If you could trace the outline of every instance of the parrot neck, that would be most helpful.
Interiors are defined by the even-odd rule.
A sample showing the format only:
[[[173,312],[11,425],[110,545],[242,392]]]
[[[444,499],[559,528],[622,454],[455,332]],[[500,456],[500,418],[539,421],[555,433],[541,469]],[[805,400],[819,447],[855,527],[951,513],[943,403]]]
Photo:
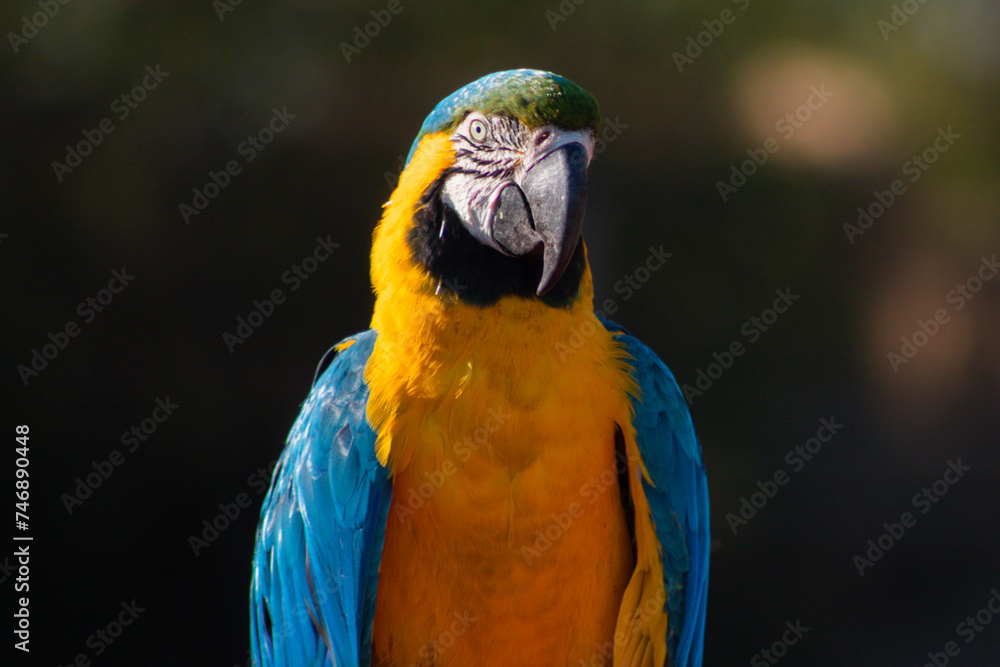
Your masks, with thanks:
[[[369,420],[379,437],[378,454],[383,463],[389,461],[389,422],[399,425],[401,415],[416,419],[420,413],[428,414],[466,393],[488,402],[536,410],[552,387],[553,376],[576,372],[576,366],[603,366],[613,370],[608,384],[619,387],[625,374],[617,345],[593,312],[589,269],[585,269],[580,298],[567,308],[553,308],[536,299],[506,296],[490,306],[474,306],[452,298],[448,300],[409,285],[394,286],[378,294],[371,326],[379,334],[365,373],[371,391],[368,407]],[[392,469],[410,459],[397,440],[393,447]]]

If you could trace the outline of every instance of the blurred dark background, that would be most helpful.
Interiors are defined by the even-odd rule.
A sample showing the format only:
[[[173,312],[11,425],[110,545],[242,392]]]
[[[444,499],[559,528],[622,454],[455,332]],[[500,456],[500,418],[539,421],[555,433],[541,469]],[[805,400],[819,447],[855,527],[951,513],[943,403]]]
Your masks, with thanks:
[[[986,605],[1000,583],[1000,279],[989,280],[1000,247],[1000,8],[991,2],[6,2],[0,11],[0,271],[3,275],[3,478],[14,486],[15,424],[30,425],[31,665],[246,665],[252,543],[268,467],[277,457],[318,361],[331,343],[367,327],[373,303],[368,276],[371,231],[389,197],[401,160],[433,105],[463,84],[495,70],[534,67],[559,72],[596,94],[608,121],[604,149],[594,160],[586,228],[599,306],[613,299],[613,316],[657,351],[687,386],[715,377],[691,408],[709,471],[714,541],[705,665],[773,664],[760,652],[781,641],[788,621],[810,629],[794,644],[774,647],[771,659],[788,665],[1000,664],[1000,624]],[[227,347],[238,320],[280,288],[286,298],[244,342]],[[0,548],[7,649],[13,642],[15,542]],[[843,426],[808,462],[786,454],[816,435],[823,418]],[[340,247],[296,284],[289,276],[323,237]],[[861,577],[854,556],[892,545]],[[645,272],[650,246],[673,254],[658,271]],[[779,289],[797,297],[784,314],[767,313]],[[898,538],[882,535],[908,511],[916,521]],[[970,468],[943,480],[950,462]],[[227,179],[220,175],[231,160],[240,171]],[[727,359],[734,340],[745,354]]]

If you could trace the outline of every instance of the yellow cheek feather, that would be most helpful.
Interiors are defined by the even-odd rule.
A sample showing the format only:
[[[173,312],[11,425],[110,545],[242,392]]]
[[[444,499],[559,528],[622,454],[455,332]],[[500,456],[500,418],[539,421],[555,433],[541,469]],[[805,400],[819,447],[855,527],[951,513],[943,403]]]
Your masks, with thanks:
[[[383,217],[375,230],[372,250],[371,275],[376,294],[388,293],[393,288],[412,289],[423,284],[429,284],[430,278],[414,260],[406,239],[407,233],[413,224],[413,217],[420,199],[427,187],[437,179],[443,171],[454,163],[454,153],[451,141],[447,135],[439,133],[428,135],[422,139],[410,162],[402,173],[397,187],[386,204]],[[378,317],[377,310],[374,319]]]
[[[573,654],[589,660],[597,644],[614,641],[614,665],[658,667],[665,663],[667,622],[660,552],[640,479],[644,474],[636,444],[629,397],[638,393],[624,352],[594,315],[592,279],[588,265],[582,276],[579,297],[567,308],[553,308],[536,299],[506,297],[486,308],[462,303],[445,290],[436,295],[437,283],[413,257],[407,238],[421,195],[455,161],[451,141],[444,133],[425,136],[400,180],[374,234],[371,277],[377,298],[371,327],[379,334],[364,374],[371,391],[366,414],[377,436],[376,456],[393,474],[395,488],[382,563],[375,626],[376,664],[411,664],[417,657],[406,653],[448,627],[454,613],[474,601],[493,600],[495,616],[509,603],[513,619],[545,600],[533,622],[539,637],[524,637],[524,627],[506,629],[524,640],[507,647],[489,638],[507,636],[499,621],[484,610],[478,621],[438,664],[551,664],[539,649],[572,620],[581,635],[591,631],[602,636],[572,638],[577,644],[552,647],[560,663]],[[629,463],[629,483],[635,507],[636,553],[633,568],[625,534],[623,555],[602,553],[602,539],[621,547],[624,515],[607,494],[607,519],[578,529],[585,541],[562,540],[569,555],[528,566],[518,548],[531,541],[532,531],[547,524],[552,508],[562,511],[581,496],[576,474],[585,480],[614,464],[614,425],[623,431]],[[440,470],[450,470],[447,482],[426,502],[434,507],[395,520],[404,492]],[[417,557],[428,534],[452,535],[463,527],[469,561],[460,549],[453,554],[464,577],[439,559]],[[545,570],[544,562],[556,567],[608,568],[605,590],[597,583],[571,595],[552,588],[567,572]],[[467,458],[458,445],[487,426],[491,417],[501,425]],[[410,600],[423,600],[445,620],[434,626],[435,611],[416,619]],[[504,574],[492,582],[476,576],[480,570]],[[496,589],[525,587],[524,599]],[[597,620],[579,619],[592,606]],[[407,588],[406,599],[394,597],[398,587]]]

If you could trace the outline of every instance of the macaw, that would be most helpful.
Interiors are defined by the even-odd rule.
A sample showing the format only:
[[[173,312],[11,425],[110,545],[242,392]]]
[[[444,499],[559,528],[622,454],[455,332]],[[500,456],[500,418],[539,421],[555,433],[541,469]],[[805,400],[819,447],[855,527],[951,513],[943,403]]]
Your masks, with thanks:
[[[702,660],[709,557],[708,491],[701,452],[684,398],[672,374],[652,351],[621,327],[594,314],[592,277],[582,236],[587,179],[601,113],[593,96],[567,79],[541,70],[510,70],[485,76],[442,100],[423,123],[373,238],[371,274],[376,300],[370,330],[341,341],[324,357],[279,461],[260,515],[251,586],[252,655],[257,666],[489,666],[536,665],[697,666]]]

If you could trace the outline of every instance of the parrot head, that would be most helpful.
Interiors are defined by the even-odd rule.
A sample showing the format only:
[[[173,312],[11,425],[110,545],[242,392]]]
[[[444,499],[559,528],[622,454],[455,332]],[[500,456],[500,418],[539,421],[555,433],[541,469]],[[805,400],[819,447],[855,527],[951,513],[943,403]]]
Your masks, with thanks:
[[[586,262],[582,239],[588,168],[593,155],[594,136],[600,122],[600,110],[593,96],[564,77],[537,70],[513,70],[491,74],[469,84],[442,100],[426,119],[412,147],[398,189],[389,205],[409,205],[412,224],[405,234],[412,257],[438,286],[460,286],[452,291],[459,300],[486,306],[507,295],[541,299],[551,305],[565,305],[576,295]]]

